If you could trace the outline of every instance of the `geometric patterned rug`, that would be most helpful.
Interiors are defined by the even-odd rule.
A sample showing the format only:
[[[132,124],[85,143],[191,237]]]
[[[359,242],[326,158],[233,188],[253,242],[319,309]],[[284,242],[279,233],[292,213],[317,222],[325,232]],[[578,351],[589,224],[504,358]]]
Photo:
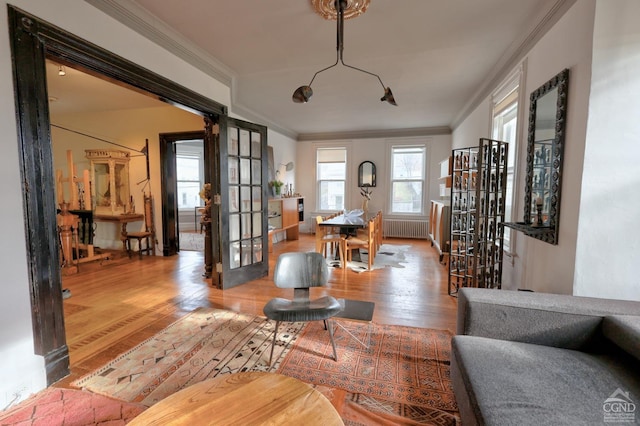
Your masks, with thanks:
[[[48,388],[19,403],[20,404],[0,414],[0,424],[4,426],[47,425],[71,425],[75,426],[104,425],[122,425],[128,423],[147,408],[143,405],[121,401],[84,391],[58,388]]]
[[[72,386],[87,389],[97,393],[130,402],[136,402],[149,406],[190,385],[219,375],[245,371],[275,371],[284,356],[292,346],[304,323],[284,323],[279,333],[272,366],[267,366],[273,333],[273,323],[264,318],[220,309],[197,309],[178,320],[154,336],[95,371],[71,383]]]
[[[321,322],[299,323],[283,323],[279,330],[272,366],[267,366],[273,333],[273,323],[265,318],[218,309],[200,308],[186,315],[151,338],[95,371],[75,381],[70,385],[125,401],[149,406],[190,385],[219,375],[247,371],[270,371],[295,377],[315,387],[329,399],[348,426],[384,424],[431,425],[453,426],[460,423],[449,377],[450,333],[446,331],[360,323],[339,319],[339,323],[364,343],[370,339],[369,349],[365,348],[339,327],[334,330],[339,362],[333,361],[329,337]]]
[[[366,348],[337,326],[335,336],[339,362],[333,361],[331,344],[321,323],[309,323],[298,338],[295,347],[288,354],[280,365],[278,372],[318,386],[346,391],[347,402],[366,408],[365,415],[374,412],[392,419],[395,415],[397,421],[410,419],[421,424],[458,424],[457,407],[450,380],[450,347],[451,333],[447,331],[375,324],[365,325],[351,321],[340,320],[340,324],[362,342],[369,342],[369,349]]]

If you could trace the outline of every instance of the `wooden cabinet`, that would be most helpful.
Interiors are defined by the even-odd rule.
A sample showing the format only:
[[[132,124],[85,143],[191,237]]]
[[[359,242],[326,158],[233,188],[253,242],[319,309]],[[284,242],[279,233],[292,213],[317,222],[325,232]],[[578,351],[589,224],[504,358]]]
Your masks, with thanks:
[[[86,159],[90,160],[91,174],[91,193],[94,205],[92,206],[95,214],[110,215],[114,216],[126,213],[131,213],[132,207],[132,200],[130,196],[129,177],[129,166],[130,156],[128,152],[120,150],[96,149],[85,149]]]
[[[278,232],[285,231],[287,240],[295,240],[299,239],[299,224],[304,218],[304,198],[298,197],[292,197],[290,198],[269,199],[268,204],[269,238],[269,252],[272,252],[272,242],[273,234]]]
[[[443,261],[444,255],[449,252],[450,228],[450,206],[448,201],[444,201],[432,200],[430,209],[429,230],[429,236],[432,246],[435,247],[439,254],[441,263]]]

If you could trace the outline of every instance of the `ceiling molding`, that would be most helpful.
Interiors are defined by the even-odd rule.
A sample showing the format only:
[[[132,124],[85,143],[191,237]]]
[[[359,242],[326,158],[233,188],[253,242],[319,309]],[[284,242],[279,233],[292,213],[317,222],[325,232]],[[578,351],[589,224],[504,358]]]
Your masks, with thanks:
[[[524,37],[518,41],[514,42],[512,46],[495,65],[475,94],[451,123],[451,128],[456,129],[502,82],[507,76],[525,57],[535,45],[558,21],[570,8],[574,4],[576,0],[558,0],[530,32]]]
[[[447,135],[451,134],[451,128],[446,126],[442,127],[416,128],[400,129],[378,130],[348,131],[344,132],[311,133],[299,134],[297,140],[300,141],[315,141],[338,140],[361,139],[391,138],[404,137],[428,136],[441,135]]]
[[[297,139],[298,134],[290,129],[284,127],[257,113],[250,108],[239,103],[236,96],[237,78],[235,72],[224,64],[197,46],[165,23],[131,0],[85,0],[85,1],[134,31],[167,50],[191,65],[229,87],[231,95],[231,110],[248,120],[262,124],[275,131],[293,139]]]
[[[249,121],[266,126],[270,130],[277,132],[294,140],[298,140],[299,134],[289,129],[285,128],[270,120],[256,113],[252,110],[243,106],[238,103],[233,102],[232,114],[236,114],[244,119],[244,120]]]
[[[235,72],[225,65],[198,47],[172,28],[137,4],[129,0],[85,0],[85,1],[146,38],[164,48],[206,74],[211,76],[222,83],[230,87],[235,76]]]

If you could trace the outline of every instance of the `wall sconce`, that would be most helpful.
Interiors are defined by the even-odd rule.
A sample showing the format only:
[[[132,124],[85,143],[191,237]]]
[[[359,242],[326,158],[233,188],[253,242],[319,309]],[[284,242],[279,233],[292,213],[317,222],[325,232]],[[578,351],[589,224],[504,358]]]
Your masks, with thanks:
[[[284,165],[285,167],[286,172],[291,171],[294,169],[294,164],[293,162],[289,162],[285,164],[283,163],[279,164],[279,167]]]
[[[58,68],[58,75],[61,76],[65,76],[66,74],[66,70],[64,66],[60,65]]]

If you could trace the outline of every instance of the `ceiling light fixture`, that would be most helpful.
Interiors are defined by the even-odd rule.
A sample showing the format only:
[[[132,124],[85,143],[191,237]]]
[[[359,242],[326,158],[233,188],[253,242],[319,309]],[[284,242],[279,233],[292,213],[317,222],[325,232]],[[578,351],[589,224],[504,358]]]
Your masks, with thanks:
[[[66,75],[66,71],[64,67],[60,65],[58,69],[58,75],[60,76],[64,76]]]
[[[373,76],[378,79],[384,90],[384,94],[380,101],[385,101],[397,107],[394,97],[390,88],[385,86],[379,76],[373,73],[344,63],[343,59],[344,29],[344,21],[345,11],[348,5],[348,0],[335,0],[334,4],[337,14],[337,55],[335,63],[316,72],[308,85],[299,87],[293,94],[292,99],[294,103],[304,103],[308,102],[313,93],[311,86],[314,80],[318,74],[331,68],[337,66],[339,61],[344,66]],[[312,1],[315,8],[317,3]],[[367,6],[369,2],[365,2]],[[321,15],[327,19],[331,19],[326,17]],[[364,12],[363,9],[360,14]]]

